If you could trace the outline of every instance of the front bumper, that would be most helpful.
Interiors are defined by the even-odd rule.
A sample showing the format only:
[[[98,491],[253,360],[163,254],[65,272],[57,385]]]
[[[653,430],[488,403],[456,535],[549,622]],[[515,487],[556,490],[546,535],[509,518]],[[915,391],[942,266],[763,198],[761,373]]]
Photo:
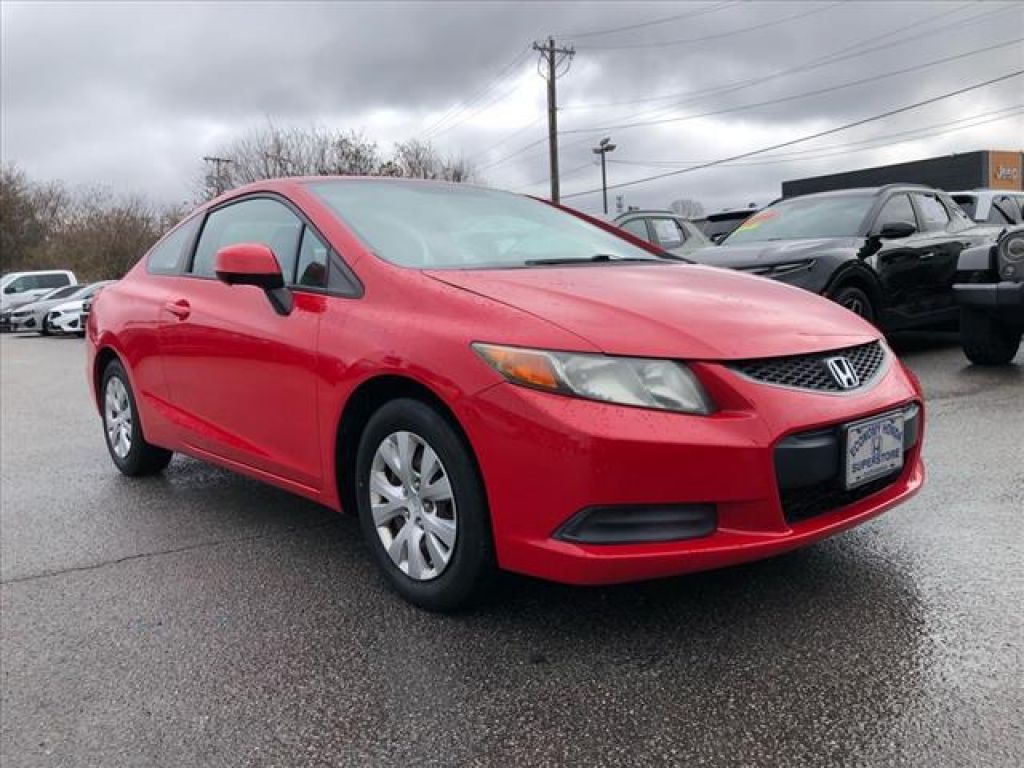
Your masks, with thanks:
[[[77,313],[73,314],[63,313],[57,315],[50,313],[45,320],[46,326],[49,330],[61,333],[81,333],[84,329],[84,325],[81,315]]]
[[[907,449],[902,472],[855,495],[826,497],[809,515],[787,514],[784,472],[777,465],[778,450],[794,435],[831,430],[867,416],[921,404],[921,395],[890,351],[890,367],[870,388],[842,395],[784,389],[746,380],[720,364],[693,364],[721,411],[707,418],[608,405],[543,393],[501,383],[475,397],[476,417],[465,421],[485,478],[499,562],[506,569],[558,581],[580,584],[617,583],[716,568],[775,555],[817,541],[867,520],[915,493],[924,480],[922,458],[923,408],[917,423],[918,440]],[[695,508],[714,504],[715,524],[711,533],[683,540],[620,544],[586,544],[559,534],[581,509],[619,507],[646,511],[659,506]]]
[[[992,312],[998,316],[1016,320],[1024,319],[1024,282],[1001,281],[996,283],[958,283],[953,286],[954,294],[958,303],[962,306],[972,307]]]

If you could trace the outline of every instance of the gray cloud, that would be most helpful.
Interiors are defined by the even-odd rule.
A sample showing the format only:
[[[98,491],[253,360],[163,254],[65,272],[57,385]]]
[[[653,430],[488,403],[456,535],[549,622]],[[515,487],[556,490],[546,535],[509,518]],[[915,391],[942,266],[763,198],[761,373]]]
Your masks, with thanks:
[[[361,129],[383,144],[421,134],[448,110],[490,85],[494,74],[541,36],[551,33],[577,45],[571,70],[559,81],[562,130],[613,126],[662,115],[686,115],[739,107],[815,90],[1024,36],[1024,7],[1014,3],[737,3],[703,14],[718,3],[213,3],[3,4],[2,8],[2,155],[38,177],[104,183],[170,200],[189,198],[202,155],[270,116],[279,122]],[[618,146],[609,169],[613,183],[668,170],[623,163],[715,159],[827,128],[1021,68],[1023,47],[1019,44],[904,75],[779,104],[656,126],[609,130]],[[624,190],[628,203],[661,206],[682,195],[702,200],[710,208],[766,200],[777,194],[781,180],[911,157],[989,147],[1019,148],[1024,120],[1019,113],[1006,120],[903,144],[796,161],[752,164],[705,170]],[[544,193],[548,162],[544,143],[498,164],[488,165],[545,136],[544,89],[531,52],[491,92],[430,136],[441,149],[473,156],[491,184]],[[953,121],[1024,102],[1020,79],[789,150],[808,151]],[[565,134],[561,139],[564,192],[592,189],[600,180],[589,148],[602,134]],[[847,49],[880,46],[931,30],[936,34],[730,92],[720,90]],[[698,92],[673,112],[671,100],[585,110],[582,105]],[[561,36],[628,25],[678,14],[691,17],[606,35]],[[592,211],[600,199],[592,194],[573,201]],[[608,48],[617,45],[650,46],[681,39],[694,41],[658,47]],[[522,133],[485,152],[517,129]]]

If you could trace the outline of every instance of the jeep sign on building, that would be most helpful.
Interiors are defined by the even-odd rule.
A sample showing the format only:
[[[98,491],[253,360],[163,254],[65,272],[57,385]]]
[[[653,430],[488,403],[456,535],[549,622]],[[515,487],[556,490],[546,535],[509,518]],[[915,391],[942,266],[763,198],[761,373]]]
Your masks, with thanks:
[[[837,189],[860,187],[873,187],[891,183],[917,183],[949,191],[987,188],[1014,190],[1023,190],[1022,179],[1024,168],[1024,152],[983,150],[821,176],[782,182],[782,196],[788,197]]]

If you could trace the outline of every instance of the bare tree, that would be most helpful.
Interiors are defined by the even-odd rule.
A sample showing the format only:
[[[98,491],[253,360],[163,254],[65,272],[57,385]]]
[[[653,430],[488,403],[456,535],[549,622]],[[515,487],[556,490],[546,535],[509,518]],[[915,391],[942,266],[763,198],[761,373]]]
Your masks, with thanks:
[[[206,201],[226,189],[262,179],[301,175],[371,175],[450,180],[458,182],[470,180],[475,176],[474,169],[463,157],[442,157],[429,142],[417,138],[397,143],[390,157],[385,157],[375,142],[358,132],[332,130],[314,126],[309,128],[277,126],[269,119],[265,125],[253,129],[218,149],[214,160],[221,174],[215,178],[210,175],[210,168],[204,168],[197,181],[198,198]]]
[[[689,219],[698,218],[704,215],[704,206],[698,201],[687,198],[683,198],[673,201],[670,205],[670,209],[679,216]]]

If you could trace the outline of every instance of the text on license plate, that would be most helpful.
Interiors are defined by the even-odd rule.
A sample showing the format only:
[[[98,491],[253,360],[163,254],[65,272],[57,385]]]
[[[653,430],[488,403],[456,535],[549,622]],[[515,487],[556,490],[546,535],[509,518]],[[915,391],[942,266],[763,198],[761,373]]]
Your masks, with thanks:
[[[846,425],[846,438],[844,442],[845,468],[845,485],[847,489],[854,488],[877,478],[891,474],[902,468],[904,457],[904,422],[902,412],[897,412]]]

